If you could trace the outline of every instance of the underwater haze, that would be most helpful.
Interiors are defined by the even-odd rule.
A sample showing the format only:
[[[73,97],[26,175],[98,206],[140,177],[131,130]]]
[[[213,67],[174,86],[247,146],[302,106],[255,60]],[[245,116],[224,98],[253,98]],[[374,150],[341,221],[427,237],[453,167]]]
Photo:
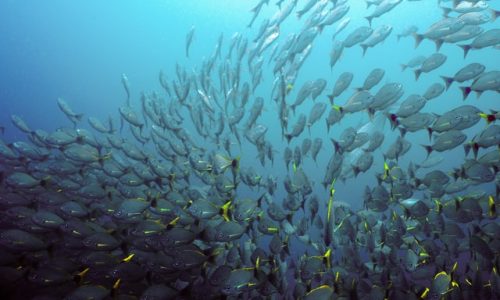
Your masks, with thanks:
[[[500,31],[498,20],[500,3],[493,0],[283,0],[19,1],[0,1],[0,248],[0,296],[9,299],[500,299],[500,226],[497,213],[500,190],[500,104]]]

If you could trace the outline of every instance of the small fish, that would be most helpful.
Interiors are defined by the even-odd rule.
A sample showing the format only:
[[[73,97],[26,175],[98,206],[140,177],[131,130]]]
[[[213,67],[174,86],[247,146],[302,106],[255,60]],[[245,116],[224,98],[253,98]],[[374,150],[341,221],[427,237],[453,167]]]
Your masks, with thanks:
[[[10,229],[8,230],[3,230],[0,234],[0,244],[4,247],[13,251],[37,251],[45,249],[48,247],[44,241],[33,235],[27,232],[17,229]]]
[[[130,107],[130,91],[128,78],[124,72],[121,76],[121,81],[126,93],[126,106],[129,107]]]
[[[6,184],[13,187],[17,189],[29,189],[34,188],[39,186],[42,187],[48,187],[49,182],[50,180],[50,176],[45,179],[39,179],[35,178],[29,174],[21,172],[15,172],[8,175],[4,180]]]
[[[429,156],[433,151],[443,152],[454,148],[460,145],[464,142],[467,137],[465,134],[458,130],[453,129],[443,133],[436,138],[433,145],[429,146],[424,146]]]
[[[366,18],[368,21],[371,28],[372,22],[372,20],[381,16],[387,13],[397,6],[402,1],[400,0],[383,0],[378,4],[373,12],[368,16]]]
[[[410,25],[402,30],[398,35],[397,33],[397,40],[399,41],[402,37],[406,37],[411,36],[418,31],[418,27],[414,25]]]
[[[81,121],[83,114],[78,114],[73,111],[65,100],[61,98],[58,98],[57,102],[59,107],[61,110],[75,126],[77,122]]]
[[[360,45],[363,50],[363,56],[365,55],[368,48],[371,48],[382,42],[389,36],[392,31],[392,26],[386,25],[384,25],[374,30],[372,34],[362,43]]]
[[[435,53],[423,60],[421,67],[417,69],[414,71],[415,75],[415,79],[418,80],[421,74],[424,73],[428,73],[438,68],[443,65],[446,61],[447,60],[447,56],[439,53]]]
[[[463,100],[465,100],[472,91],[475,91],[478,98],[481,96],[484,91],[490,90],[495,91],[500,90],[500,71],[488,71],[490,72],[485,72],[479,75],[473,82],[471,86],[464,86],[459,88],[462,90]]]
[[[415,68],[421,65],[426,59],[426,57],[422,55],[418,55],[411,59],[405,64],[401,64],[401,68],[403,72],[406,68]]]
[[[381,81],[385,74],[385,70],[384,70],[380,68],[375,68],[368,74],[364,82],[362,87],[356,88],[356,91],[369,90],[375,86]]]
[[[357,28],[349,34],[343,42],[343,47],[348,48],[352,47],[357,44],[359,44],[365,41],[373,32],[373,31],[370,27],[364,26],[362,26]]]
[[[467,65],[466,65],[456,72],[454,76],[452,77],[441,76],[446,85],[446,90],[448,90],[452,83],[455,82],[459,82],[461,83],[469,80],[474,79],[483,73],[485,69],[485,66],[479,63],[471,63]]]
[[[193,25],[190,30],[187,34],[185,40],[185,53],[186,57],[189,57],[189,52],[191,44],[192,43],[195,31],[195,27]]]
[[[321,118],[325,111],[327,106],[326,103],[322,102],[319,102],[315,103],[310,112],[309,116],[307,120],[307,126],[310,134],[310,129],[312,125],[318,121]]]
[[[423,39],[429,39],[434,41],[436,45],[436,51],[440,51],[439,50],[443,42],[443,37],[447,36],[456,32],[463,28],[466,24],[458,18],[454,18],[448,17],[449,18],[444,18],[436,22],[429,27],[425,33],[421,34],[415,33],[413,35],[415,39],[415,49],[419,46]]]
[[[344,48],[344,43],[340,41],[335,40],[333,43],[332,48],[330,52],[330,60],[329,64],[331,69],[333,69],[333,68],[340,58],[343,52]]]
[[[423,95],[424,98],[428,101],[438,97],[445,91],[445,86],[439,83],[435,83],[428,87],[428,88]]]
[[[488,47],[492,47],[497,45],[500,44],[500,29],[491,29],[479,34],[470,44],[462,45],[458,45],[463,49],[464,53],[464,57],[465,59],[468,53],[471,49],[477,50],[475,49],[480,49]]]
[[[353,73],[349,72],[345,72],[340,75],[339,76],[334,86],[334,88],[332,92],[328,97],[330,101],[330,104],[333,105],[334,101],[334,99],[342,94],[350,85],[352,81],[354,76]]]

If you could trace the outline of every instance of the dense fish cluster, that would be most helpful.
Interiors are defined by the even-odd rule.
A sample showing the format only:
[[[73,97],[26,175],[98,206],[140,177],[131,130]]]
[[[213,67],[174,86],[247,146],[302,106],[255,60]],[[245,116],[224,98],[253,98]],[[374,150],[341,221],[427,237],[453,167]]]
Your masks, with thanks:
[[[479,109],[469,95],[500,92],[500,71],[476,62],[456,66],[456,74],[447,74],[419,94],[406,92],[408,84],[386,79],[385,65],[366,71],[334,72],[343,53],[356,46],[362,47],[361,59],[390,36],[397,40],[415,37],[415,47],[432,40],[437,52],[414,56],[402,65],[402,72],[414,71],[416,81],[435,73],[449,58],[440,50],[443,44],[455,44],[466,54],[500,46],[500,29],[491,28],[499,12],[490,7],[494,1],[442,1],[443,17],[427,28],[393,28],[384,14],[409,4],[409,0],[367,0],[366,25],[350,27],[349,0],[282,0],[278,1],[260,0],[253,9],[249,27],[260,21],[254,37],[236,33],[226,43],[222,35],[201,66],[191,69],[178,64],[174,73],[159,72],[159,92],[143,92],[137,100],[125,73],[121,79],[126,95],[124,103],[107,121],[75,112],[62,97],[56,103],[72,125],[50,132],[30,127],[29,121],[12,114],[12,124],[27,137],[21,141],[0,140],[0,288],[4,299],[476,299],[500,299],[500,226],[497,209],[500,190],[500,145],[499,105],[487,111]],[[321,60],[333,70],[335,80],[298,76],[316,41],[324,36],[333,34],[330,57]],[[363,199],[337,199],[336,187],[349,182],[363,192]],[[298,17],[303,27],[283,38],[281,31],[285,20]],[[440,167],[447,154],[455,148],[465,149],[455,160],[455,168]],[[186,35],[185,56],[192,57],[196,31],[194,26]],[[443,113],[433,112],[431,101],[449,101],[453,108]],[[411,148],[427,154],[427,159],[417,162],[407,155]],[[441,98],[458,86],[466,100]],[[374,182],[363,187],[355,183],[365,172]],[[420,146],[412,137],[423,132],[429,142]],[[276,13],[268,19],[259,12],[272,6]],[[350,126],[349,119],[361,116],[364,121],[358,126]],[[362,86],[352,88],[353,77],[364,77]],[[278,130],[283,140],[267,137],[270,130]],[[261,89],[264,78],[272,83],[272,89]],[[264,111],[273,117],[264,120]]]

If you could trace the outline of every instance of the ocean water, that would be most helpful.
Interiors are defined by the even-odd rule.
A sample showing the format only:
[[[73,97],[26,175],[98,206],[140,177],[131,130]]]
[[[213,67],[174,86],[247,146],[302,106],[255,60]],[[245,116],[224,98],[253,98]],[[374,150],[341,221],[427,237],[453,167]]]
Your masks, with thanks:
[[[223,47],[227,48],[230,37],[237,32],[253,37],[258,30],[259,21],[274,14],[278,8],[274,5],[264,6],[252,29],[247,27],[252,16],[250,10],[256,3],[249,1],[194,1],[152,1],[145,3],[135,1],[79,2],[54,1],[49,5],[42,3],[8,1],[2,2],[1,59],[0,121],[6,128],[5,137],[9,140],[22,138],[22,134],[11,126],[10,116],[15,113],[26,119],[32,127],[52,130],[70,124],[57,108],[56,99],[61,97],[67,100],[75,111],[102,119],[118,114],[117,108],[124,103],[125,94],[120,80],[123,73],[129,78],[133,102],[138,106],[140,92],[160,90],[157,75],[161,69],[172,78],[176,63],[193,69],[210,55],[220,34],[224,35]],[[329,82],[324,94],[331,92],[336,79],[342,72],[349,71],[355,75],[351,87],[361,86],[367,74],[375,67],[383,68],[387,73],[381,83],[395,81],[403,83],[406,96],[416,92],[422,94],[432,83],[441,82],[440,75],[453,76],[460,66],[473,62],[483,63],[490,70],[496,70],[500,64],[497,50],[489,48],[470,52],[464,61],[460,47],[453,44],[444,44],[441,51],[449,57],[443,66],[430,74],[424,74],[416,83],[412,71],[401,72],[400,64],[405,63],[417,55],[428,55],[435,52],[433,43],[426,40],[415,50],[413,37],[403,38],[397,43],[395,35],[410,25],[416,25],[421,32],[441,17],[442,12],[433,1],[407,2],[372,22],[374,28],[383,24],[393,25],[393,33],[385,42],[370,49],[363,58],[361,48],[357,46],[346,50],[332,71],[329,66],[329,54],[332,43],[331,36],[337,24],[328,27],[315,42],[312,52],[296,79],[298,87],[306,80],[322,78]],[[441,114],[461,103],[461,93],[455,82],[451,89],[430,103],[428,111]],[[337,36],[341,41],[354,29],[367,23],[365,17],[368,12],[364,1],[355,1],[349,10],[350,25]],[[417,144],[429,144],[424,133],[416,133],[414,146],[407,155],[415,162],[423,160],[426,154]],[[472,96],[467,100],[482,110],[495,108],[494,100],[496,93],[487,91],[478,101]],[[287,35],[300,32],[301,23],[294,15],[284,20],[280,39],[284,40]],[[268,71],[254,96],[269,97],[274,77]],[[184,56],[185,36],[193,25],[196,29],[189,59]],[[277,109],[271,104],[263,114],[262,121],[273,120]],[[323,123],[312,127],[312,137],[325,137]],[[341,122],[342,128],[364,121],[360,115]],[[320,157],[323,161],[329,158],[329,146],[326,138]],[[341,199],[352,196],[352,189],[347,187],[344,195],[344,188],[337,188]],[[462,156],[462,149],[453,149],[447,157]],[[309,101],[299,108],[307,114],[313,103]],[[271,128],[268,135],[277,138],[281,131]],[[370,174],[361,174],[359,179],[364,183],[370,180]],[[338,137],[341,129],[334,130],[326,137],[331,138]],[[468,130],[470,138],[483,124]],[[373,168],[382,170],[382,161],[376,161]],[[484,29],[495,28],[495,23],[484,24]],[[289,96],[293,101],[298,91],[297,87]],[[254,159],[253,153],[243,155]],[[339,102],[346,100],[347,92]],[[280,170],[282,166],[275,166],[274,170]],[[298,7],[304,4],[299,0]],[[283,142],[276,149],[283,147]]]
[[[11,115],[19,115],[33,129],[41,129],[49,132],[73,125],[57,106],[57,98],[63,98],[74,111],[85,115],[77,127],[92,130],[87,121],[88,116],[106,120],[110,115],[118,128],[120,121],[118,108],[125,105],[126,95],[121,79],[125,73],[129,81],[131,105],[142,119],[140,98],[142,93],[157,93],[166,103],[173,100],[161,87],[157,75],[162,71],[170,82],[177,80],[176,66],[181,66],[189,74],[199,74],[204,63],[213,55],[219,36],[223,37],[221,56],[216,62],[210,80],[218,89],[218,68],[225,63],[234,65],[234,59],[225,60],[233,34],[238,33],[248,39],[250,48],[263,20],[271,18],[279,9],[274,0],[265,5],[251,27],[247,27],[252,17],[251,9],[259,2],[254,0],[171,0],[49,1],[5,0],[0,2],[0,124],[5,129],[0,138],[7,143],[30,140],[11,123]],[[311,52],[291,84],[291,89],[286,98],[288,105],[294,102],[301,87],[307,80],[324,79],[328,84],[317,100],[329,104],[328,98],[339,75],[351,71],[354,76],[349,88],[334,100],[336,105],[343,105],[353,93],[353,88],[361,86],[369,72],[376,67],[385,70],[383,80],[370,91],[374,94],[384,83],[397,82],[403,84],[404,96],[388,111],[395,112],[401,101],[411,94],[422,94],[434,83],[444,83],[440,76],[452,77],[462,66],[474,62],[484,65],[487,71],[499,70],[500,66],[498,46],[470,51],[465,59],[462,49],[455,44],[444,43],[439,52],[447,56],[446,62],[436,70],[422,74],[417,82],[411,69],[401,70],[401,66],[417,55],[427,56],[436,52],[434,43],[425,39],[417,49],[413,36],[403,37],[398,41],[396,35],[413,24],[421,34],[442,17],[442,11],[436,1],[404,1],[389,12],[372,21],[372,29],[386,24],[392,26],[392,32],[385,41],[368,50],[365,55],[359,45],[346,49],[332,69],[329,64],[334,32],[338,22],[325,28],[314,40]],[[316,162],[308,154],[300,166],[311,181],[313,194],[319,198],[320,215],[325,216],[330,191],[322,185],[326,165],[335,151],[330,139],[338,140],[344,129],[351,126],[357,129],[371,122],[365,111],[347,115],[327,133],[325,123],[329,108],[320,120],[288,144],[281,134],[278,105],[272,98],[273,87],[278,74],[273,74],[275,61],[271,59],[272,47],[277,44],[280,48],[290,35],[300,33],[314,9],[299,19],[295,12],[310,1],[299,0],[295,9],[279,26],[280,35],[270,48],[263,52],[262,81],[251,94],[241,128],[256,97],[264,97],[264,110],[256,122],[269,128],[264,138],[271,143],[274,151],[274,163],[267,159],[264,166],[259,162],[257,149],[242,136],[241,146],[232,138],[232,155],[240,157],[240,169],[251,167],[264,178],[271,175],[277,178],[277,190],[273,196],[275,203],[281,203],[287,195],[283,182],[287,174],[293,175],[293,168],[286,169],[283,157],[285,147],[300,146],[304,138],[322,138],[323,145]],[[339,178],[335,184],[335,201],[346,202],[354,212],[363,209],[363,196],[366,186],[374,187],[378,184],[374,174],[384,172],[384,153],[399,136],[399,130],[392,131],[388,120],[383,127],[375,128],[385,133],[384,144],[373,153],[374,163],[367,172],[345,179]],[[485,113],[500,109],[498,91],[486,91],[478,99],[473,92],[464,102],[459,86],[471,85],[470,81],[462,84],[455,83],[440,96],[427,102],[422,111],[440,115],[460,105],[473,105]],[[422,145],[431,145],[426,129],[405,135],[412,148],[395,163],[406,171],[410,163],[418,164],[428,156]],[[349,25],[334,39],[342,42],[356,27],[369,25],[365,17],[375,9],[366,7],[366,2],[349,0]],[[435,169],[450,173],[466,161],[463,146],[445,152],[432,154],[445,158]],[[199,137],[186,107],[181,110],[184,119],[183,126],[205,150],[226,153],[213,139]],[[298,261],[302,254],[312,255],[318,250],[291,237],[291,254]],[[309,97],[293,114],[290,110],[287,132],[292,129],[300,112],[307,116],[314,103]],[[266,188],[251,188],[240,184],[235,197],[257,199]],[[462,193],[481,191],[495,196],[495,182],[475,185]],[[488,126],[482,119],[474,126],[463,131],[467,136],[466,143]],[[241,66],[241,83],[252,80],[247,60],[248,51]],[[194,27],[194,37],[189,50],[189,57],[185,56],[186,34]],[[310,214],[300,209],[291,219],[294,225]],[[320,243],[322,231],[311,226],[311,237]],[[157,155],[153,141],[144,144],[136,144]],[[497,21],[481,24],[485,31],[499,26]],[[426,197],[427,190],[416,190],[413,197]],[[498,1],[486,1],[492,9],[500,10]],[[260,244],[266,247],[270,239],[269,235],[260,239]],[[200,180],[193,176],[190,186],[202,185]],[[133,137],[126,128],[121,135],[133,141]],[[190,95],[191,99],[198,99],[193,85]],[[419,178],[432,169],[421,170],[416,173]],[[441,5],[449,7],[451,3],[442,1]],[[227,123],[223,133],[229,134]],[[283,7],[292,1],[284,1]],[[241,241],[249,239],[246,234]],[[216,130],[208,126],[207,131]]]

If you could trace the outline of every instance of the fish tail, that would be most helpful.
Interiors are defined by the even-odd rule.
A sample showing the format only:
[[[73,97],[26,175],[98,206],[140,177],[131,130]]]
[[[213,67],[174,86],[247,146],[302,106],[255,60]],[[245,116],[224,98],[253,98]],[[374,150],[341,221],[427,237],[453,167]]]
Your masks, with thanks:
[[[453,10],[451,8],[445,7],[441,7],[441,8],[443,11],[443,15],[444,17],[448,17],[449,13]]]
[[[407,65],[405,64],[400,64],[402,71],[405,71],[407,67]]]
[[[414,47],[415,49],[418,48],[418,47],[423,40],[424,38],[425,37],[421,34],[413,33],[413,36],[415,40],[415,45]]]
[[[433,151],[433,150],[432,146],[428,145],[421,145],[427,152],[427,157],[429,157],[429,156]]]
[[[334,104],[334,97],[332,93],[331,95],[327,95],[327,96],[329,100],[331,105],[333,106]]]
[[[368,22],[370,27],[372,26],[372,24],[373,16],[367,16],[369,17],[364,17],[366,18]]]
[[[404,208],[404,215],[406,220],[407,220],[411,217],[411,213],[408,208]]]
[[[441,39],[438,39],[434,40],[434,41],[436,48],[436,52],[440,52],[439,51],[444,41]]]
[[[120,122],[121,120],[120,125],[120,132],[122,132],[124,125],[124,123],[123,118],[120,118]]]
[[[335,151],[335,153],[341,152],[342,149],[340,144],[332,138],[331,141],[334,147]]]
[[[491,14],[492,22],[496,21],[496,18],[500,15],[500,11],[499,11],[492,9],[491,10]]]
[[[454,79],[455,78],[443,76],[440,76],[443,80],[444,81],[446,86],[446,90],[448,90],[452,83],[453,83]]]
[[[491,218],[496,217],[497,213],[496,209],[495,200],[493,197],[493,196],[490,195],[488,199],[488,214]],[[500,189],[498,185],[497,186],[496,191],[498,196],[498,194]]]
[[[479,113],[479,116],[484,119],[486,120],[487,124],[489,124],[495,121],[496,119],[496,115],[494,114]]]
[[[477,143],[473,143],[472,146],[472,148],[475,160],[477,158],[479,149],[479,144]]]
[[[74,275],[73,278],[74,282],[79,285],[83,283],[83,280],[86,274],[89,272],[90,268],[88,267],[86,268],[80,272]]]
[[[433,129],[430,127],[427,128],[429,139],[430,142],[432,139],[432,137]]]
[[[368,108],[367,110],[370,120],[373,121],[375,112],[375,109],[371,108]]]
[[[51,183],[51,177],[49,176],[46,177],[40,180],[40,186],[44,188],[49,188]]]
[[[120,286],[121,282],[121,278],[119,278],[115,281],[114,282],[112,286],[111,293],[111,297],[114,298],[118,295],[118,290]]]
[[[342,114],[343,114],[344,110],[342,106],[340,106],[332,104],[332,108],[338,111]]]
[[[332,252],[330,248],[325,252],[325,254],[323,256],[324,261],[327,267],[327,268],[331,268],[331,252]]]
[[[465,154],[466,157],[468,155],[472,147],[470,143],[465,144],[463,145]]]
[[[77,113],[74,117],[78,120],[76,121],[81,121],[82,117],[83,119],[84,114],[82,113],[78,114]]]
[[[422,72],[421,69],[418,69],[414,71],[415,75],[415,79],[417,82]]]
[[[318,30],[320,34],[321,34],[325,26],[324,24],[320,24],[319,26],[318,24]]]
[[[362,53],[363,57],[364,57],[368,48],[368,45],[364,44],[362,44],[360,45],[363,50],[363,55]]]
[[[460,87],[460,88],[462,92],[463,100],[465,101],[468,96],[471,92],[472,91],[471,87],[467,86],[463,87]]]
[[[111,133],[111,134],[115,132],[117,130],[115,130],[113,121],[110,115],[108,120],[109,128],[109,133]]]
[[[462,48],[464,52],[464,59],[465,59],[468,53],[471,48],[471,46],[469,45],[457,45]]]
[[[391,114],[387,113],[386,114],[386,115],[389,120],[391,124],[391,129],[394,130],[399,124],[398,116],[396,114],[392,113]]]
[[[422,184],[422,180],[418,178],[414,178],[415,186],[416,187],[420,186]]]
[[[404,137],[406,134],[407,133],[407,129],[402,127],[399,127],[399,129],[401,137]]]
[[[451,175],[452,175],[455,181],[459,178],[463,177],[464,175],[464,169],[462,168],[457,168],[459,169],[454,169],[454,170]]]
[[[355,179],[356,178],[360,172],[360,171],[359,167],[356,166],[352,167],[352,168],[354,175]]]

